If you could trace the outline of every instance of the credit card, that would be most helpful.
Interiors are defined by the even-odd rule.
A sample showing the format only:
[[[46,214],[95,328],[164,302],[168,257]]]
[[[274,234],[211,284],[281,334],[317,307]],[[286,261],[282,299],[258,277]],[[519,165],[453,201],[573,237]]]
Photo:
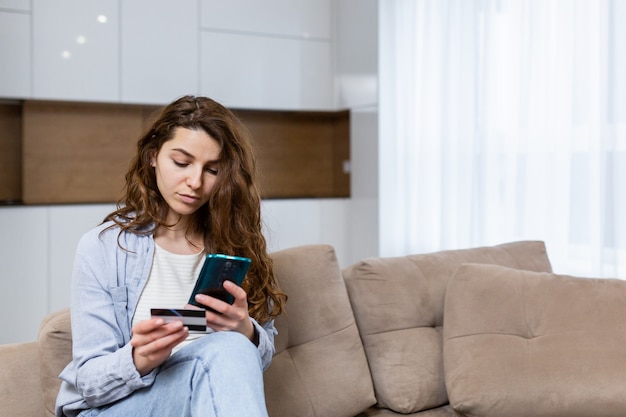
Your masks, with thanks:
[[[177,320],[182,321],[184,325],[188,327],[190,331],[206,331],[206,327],[205,310],[185,309],[161,308],[151,308],[151,314],[152,318],[162,318],[166,323]]]

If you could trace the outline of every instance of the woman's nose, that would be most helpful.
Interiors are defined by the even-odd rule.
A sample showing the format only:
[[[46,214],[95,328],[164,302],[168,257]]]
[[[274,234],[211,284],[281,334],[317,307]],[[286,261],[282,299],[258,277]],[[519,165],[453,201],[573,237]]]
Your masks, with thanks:
[[[202,184],[202,169],[192,169],[187,178],[187,183],[189,187],[195,190],[196,189],[200,188]]]

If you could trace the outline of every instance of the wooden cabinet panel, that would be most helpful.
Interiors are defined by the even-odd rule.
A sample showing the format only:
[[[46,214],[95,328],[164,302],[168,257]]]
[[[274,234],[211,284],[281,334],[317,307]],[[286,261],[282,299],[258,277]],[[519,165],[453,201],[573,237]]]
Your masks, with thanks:
[[[22,201],[27,204],[94,203],[108,203],[117,201],[124,185],[124,176],[135,151],[136,141],[156,115],[159,107],[122,104],[91,104],[71,102],[50,102],[28,101],[23,104],[23,120]],[[350,174],[344,171],[344,165],[350,156],[349,141],[349,112],[290,112],[234,110],[251,132],[257,156],[262,198],[350,197]]]
[[[0,201],[5,202],[16,202],[21,200],[21,180],[22,158],[21,135],[22,135],[21,112],[22,112],[21,105],[17,104],[4,103],[0,105]]]
[[[349,160],[349,112],[287,112],[253,111],[237,111],[239,116],[250,131],[254,140],[259,169],[261,193],[266,198],[345,197],[350,196],[349,185],[349,174],[343,172],[343,162]]]
[[[26,102],[24,106],[23,159],[23,201],[28,204],[37,203],[90,203],[115,201],[119,196],[124,183],[124,175],[135,150],[135,143],[143,128],[144,122],[144,110],[140,106],[41,102]]]

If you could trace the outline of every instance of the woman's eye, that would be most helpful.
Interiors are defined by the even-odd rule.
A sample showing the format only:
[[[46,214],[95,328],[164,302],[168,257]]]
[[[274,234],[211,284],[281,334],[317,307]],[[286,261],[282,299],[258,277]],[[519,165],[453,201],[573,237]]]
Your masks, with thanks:
[[[212,168],[208,167],[204,169],[206,170],[206,172],[210,173],[212,175],[217,175],[218,173],[217,169]]]
[[[174,164],[179,167],[186,167],[188,164],[184,162],[176,161],[178,160],[173,160]]]

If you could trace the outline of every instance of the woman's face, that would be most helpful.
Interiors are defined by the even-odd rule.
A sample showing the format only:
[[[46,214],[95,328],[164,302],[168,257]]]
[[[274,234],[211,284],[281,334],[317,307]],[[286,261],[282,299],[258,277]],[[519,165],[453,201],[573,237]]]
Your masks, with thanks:
[[[159,191],[169,207],[167,222],[174,223],[180,221],[179,216],[185,217],[195,212],[208,201],[210,192],[216,180],[218,163],[221,147],[212,137],[202,130],[192,130],[180,127],[175,129],[173,138],[163,144],[151,164],[155,169],[156,180]]]

